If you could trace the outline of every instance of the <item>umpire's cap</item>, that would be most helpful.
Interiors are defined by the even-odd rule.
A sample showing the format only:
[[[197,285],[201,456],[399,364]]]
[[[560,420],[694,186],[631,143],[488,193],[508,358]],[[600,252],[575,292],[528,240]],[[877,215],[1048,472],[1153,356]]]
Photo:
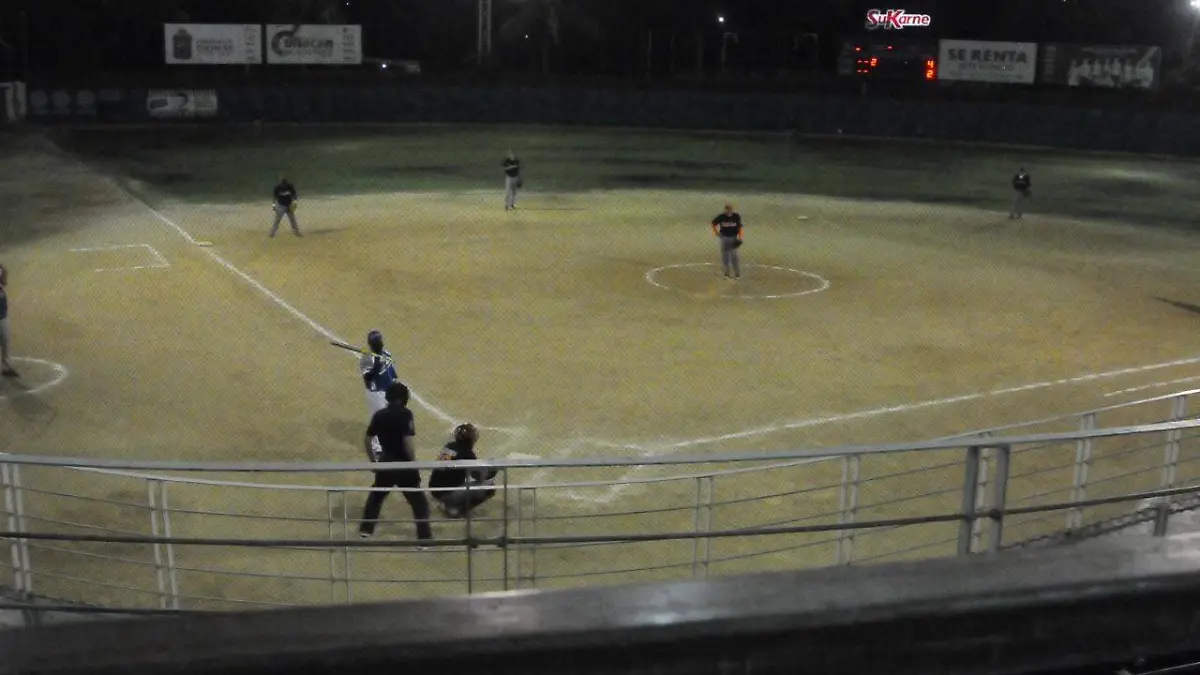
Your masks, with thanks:
[[[410,390],[403,382],[395,382],[388,387],[385,393],[385,400],[389,403],[398,403],[402,406],[406,406],[410,397]]]

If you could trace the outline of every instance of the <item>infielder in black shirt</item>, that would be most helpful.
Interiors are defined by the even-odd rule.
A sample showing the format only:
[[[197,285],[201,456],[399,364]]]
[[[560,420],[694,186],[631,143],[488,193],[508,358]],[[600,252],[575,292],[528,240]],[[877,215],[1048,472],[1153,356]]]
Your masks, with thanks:
[[[273,207],[275,218],[270,233],[270,237],[274,237],[282,219],[286,214],[295,236],[302,236],[295,215],[295,211],[298,204],[298,194],[295,188],[286,177],[280,176],[280,183],[273,189]]]
[[[740,280],[740,263],[738,248],[742,245],[743,237],[743,226],[740,214],[734,211],[732,204],[726,204],[723,212],[714,218],[711,223],[714,236],[719,239],[724,278],[728,280]]]
[[[380,462],[415,462],[415,449],[412,438],[416,435],[413,413],[406,407],[410,396],[408,386],[396,381],[386,390],[387,407],[378,411],[373,415],[365,434],[365,450],[369,459],[376,462],[371,438],[377,438],[381,449]],[[410,505],[416,525],[418,540],[432,540],[429,504],[423,491],[419,490],[421,483],[419,472],[415,469],[390,469],[376,471],[372,488],[418,488],[401,493]],[[389,493],[385,491],[372,491],[367,499],[360,526],[360,536],[365,539],[373,535],[384,501]]]

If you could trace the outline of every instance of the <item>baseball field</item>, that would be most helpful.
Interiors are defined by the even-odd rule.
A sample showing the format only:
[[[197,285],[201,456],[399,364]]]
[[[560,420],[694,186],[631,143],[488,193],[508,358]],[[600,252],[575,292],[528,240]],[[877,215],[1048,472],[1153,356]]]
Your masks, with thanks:
[[[357,343],[379,328],[415,394],[419,453],[430,461],[457,420],[484,424],[481,456],[549,458],[791,449],[925,439],[1169,393],[1200,383],[1200,231],[1192,225],[1200,194],[1200,165],[1179,160],[762,135],[518,127],[391,127],[78,129],[0,139],[0,262],[7,267],[18,380],[0,382],[0,452],[194,461],[357,461],[367,411],[354,359],[328,345],[334,337]],[[708,221],[731,201],[746,221],[742,281],[724,282]],[[583,516],[616,503],[655,505],[656,488],[622,494],[582,489],[543,500],[540,512]],[[271,189],[282,173],[296,183],[303,237],[269,237]],[[28,478],[136,502],[139,488],[30,469]],[[514,211],[503,210],[501,159],[510,148],[522,159],[525,188]],[[1024,219],[1009,221],[1010,177],[1020,165],[1031,171],[1034,195]],[[262,590],[196,575],[187,582],[197,595],[230,599]],[[246,550],[221,553],[230,568],[269,570],[280,553]],[[795,512],[803,504],[763,502],[721,517],[729,523]],[[761,475],[763,495],[808,481],[815,470]],[[566,551],[545,561],[546,569],[585,567],[587,551]],[[213,509],[225,497],[198,489],[177,504]],[[283,499],[259,507],[285,516],[309,508]],[[648,549],[618,554],[650,564],[662,554]],[[430,555],[409,563],[452,577]],[[398,498],[385,506],[385,517],[409,517]],[[407,538],[411,527],[396,524],[381,536]],[[908,482],[902,490],[936,492],[940,486]],[[643,514],[616,525],[635,530],[649,520]],[[211,553],[197,548],[179,554],[193,563]],[[210,532],[233,533],[246,525],[227,521]],[[69,597],[69,580],[42,584]],[[366,475],[342,477],[342,484],[369,484]],[[563,532],[602,526],[560,522]],[[91,599],[122,602],[116,589]]]

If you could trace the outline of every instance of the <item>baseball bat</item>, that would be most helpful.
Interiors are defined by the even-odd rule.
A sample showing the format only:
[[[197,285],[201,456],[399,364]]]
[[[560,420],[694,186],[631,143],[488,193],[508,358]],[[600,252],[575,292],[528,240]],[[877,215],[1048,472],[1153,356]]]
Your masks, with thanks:
[[[355,353],[362,355],[375,357],[376,356],[382,359],[384,363],[390,364],[394,364],[394,359],[365,350],[361,348],[341,341],[331,340],[329,343],[333,346]]]

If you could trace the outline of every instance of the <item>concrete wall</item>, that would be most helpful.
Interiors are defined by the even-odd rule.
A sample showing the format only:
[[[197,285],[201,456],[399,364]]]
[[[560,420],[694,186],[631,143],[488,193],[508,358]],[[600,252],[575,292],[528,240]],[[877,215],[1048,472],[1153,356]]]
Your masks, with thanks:
[[[267,120],[306,122],[437,122],[563,124],[761,131],[794,130],[801,133],[862,135],[968,141],[1166,154],[1200,155],[1200,114],[1133,106],[1106,108],[1066,104],[860,97],[828,94],[722,93],[707,91],[657,91],[622,89],[497,88],[437,86],[371,87],[300,86],[266,86],[218,89],[219,110],[213,121],[246,122],[260,115]],[[146,107],[147,90],[29,89],[29,119],[48,123],[111,122],[138,123],[153,122]]]

